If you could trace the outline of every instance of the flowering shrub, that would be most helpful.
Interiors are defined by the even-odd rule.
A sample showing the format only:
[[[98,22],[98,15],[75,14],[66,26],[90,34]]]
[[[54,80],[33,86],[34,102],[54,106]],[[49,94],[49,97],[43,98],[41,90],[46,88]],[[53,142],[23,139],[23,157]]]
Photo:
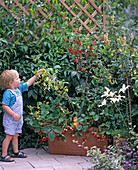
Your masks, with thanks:
[[[103,111],[102,109],[103,115],[106,112],[112,112],[115,116],[118,112],[119,114],[123,124],[121,125],[119,124],[118,126],[112,127],[112,131],[111,133],[115,130],[120,129],[122,129],[120,130],[124,132],[126,138],[130,134],[129,131],[130,126],[132,129],[132,120],[131,115],[127,112],[129,111],[124,110],[122,106],[125,105],[127,100],[126,97],[125,93],[126,91],[130,86],[125,86],[125,84],[123,84],[121,89],[117,92],[118,91],[112,92],[109,88],[105,87],[106,91],[102,92],[105,93],[101,96],[103,99],[101,103],[102,104],[97,107],[102,107]],[[101,127],[106,125],[104,123],[100,125]],[[125,101],[122,100],[126,99],[125,100]],[[122,95],[123,94],[125,95]]]
[[[137,150],[138,150],[137,146],[138,142],[138,138],[137,141],[136,139],[134,143],[134,141],[130,141],[122,143],[122,147],[121,145],[122,150],[122,154],[124,157],[124,161],[122,161],[123,168],[126,170],[133,169],[135,170],[138,169],[138,154]]]
[[[121,144],[112,146],[108,146],[108,148],[104,150],[106,152],[102,153],[99,149],[100,148],[93,147],[89,150],[87,152],[87,156],[92,156],[91,160],[93,164],[91,170],[98,169],[102,169],[102,168],[111,170],[109,169],[117,170],[115,169],[122,170],[132,170],[130,169],[136,170],[138,167],[138,156],[137,151],[138,137],[136,133],[131,140],[125,142],[124,140]]]
[[[92,165],[91,170],[103,169],[110,170],[110,169],[115,170],[123,170],[122,166],[121,165],[121,161],[123,160],[123,156],[120,154],[118,154],[122,152],[119,149],[117,153],[117,149],[116,151],[113,146],[109,146],[105,151],[104,153],[101,153],[100,149],[94,146],[95,147],[93,147],[88,151],[87,152],[87,156],[91,156],[92,157],[91,159]]]

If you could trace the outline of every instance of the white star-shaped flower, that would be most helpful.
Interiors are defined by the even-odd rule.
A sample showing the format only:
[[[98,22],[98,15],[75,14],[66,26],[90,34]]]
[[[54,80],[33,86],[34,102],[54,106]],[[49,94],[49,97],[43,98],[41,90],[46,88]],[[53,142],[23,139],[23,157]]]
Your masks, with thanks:
[[[106,100],[105,99],[100,103],[102,104],[98,106],[100,107],[104,105],[106,105]]]
[[[121,92],[125,93],[126,89],[128,89],[129,86],[130,88],[130,85],[126,86],[124,85],[126,84],[123,84],[121,89],[119,90],[119,94]]]

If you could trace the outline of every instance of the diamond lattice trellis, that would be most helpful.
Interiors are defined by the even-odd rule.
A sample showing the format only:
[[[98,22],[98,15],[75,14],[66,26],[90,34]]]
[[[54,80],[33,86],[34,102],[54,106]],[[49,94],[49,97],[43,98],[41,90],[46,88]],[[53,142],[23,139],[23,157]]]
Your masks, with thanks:
[[[45,34],[49,35],[53,34],[54,30],[57,29],[61,31],[59,25],[58,27],[58,23],[67,22],[67,23],[74,31],[78,29],[79,30],[89,36],[91,33],[96,39],[99,36],[95,34],[94,31],[99,28],[100,24],[97,20],[104,23],[105,21],[105,17],[103,14],[103,0],[98,0],[100,1],[94,0],[41,0],[12,0],[8,1],[9,3],[8,2],[4,0],[0,0],[0,4],[3,9],[5,10],[5,16],[7,14],[6,13],[10,13],[18,24],[22,24],[24,30],[25,29],[31,29],[33,34],[34,39],[39,39],[41,36],[41,32],[42,28],[45,29]],[[26,17],[30,18],[30,15],[33,20],[33,21],[36,25],[36,27],[31,26],[30,21],[29,22],[24,24],[24,19],[22,18]],[[10,36],[10,40],[13,41],[17,35],[16,36],[16,32],[11,38]],[[30,36],[25,40],[29,40]]]

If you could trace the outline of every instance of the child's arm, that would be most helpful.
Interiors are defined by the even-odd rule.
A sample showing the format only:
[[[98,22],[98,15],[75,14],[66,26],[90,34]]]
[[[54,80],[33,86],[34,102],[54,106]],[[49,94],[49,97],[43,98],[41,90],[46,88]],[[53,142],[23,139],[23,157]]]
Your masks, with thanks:
[[[6,113],[7,113],[13,117],[15,121],[16,121],[20,120],[20,116],[14,112],[12,111],[10,107],[4,104],[2,104],[2,106]]]
[[[27,86],[29,87],[34,83],[37,78],[37,75],[35,75],[27,81]],[[37,71],[37,74],[42,72],[41,68],[40,70]]]

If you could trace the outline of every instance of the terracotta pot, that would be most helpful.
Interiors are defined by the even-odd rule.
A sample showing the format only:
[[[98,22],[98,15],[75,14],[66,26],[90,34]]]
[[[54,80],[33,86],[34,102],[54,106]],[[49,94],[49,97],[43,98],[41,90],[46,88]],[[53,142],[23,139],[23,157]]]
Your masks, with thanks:
[[[108,140],[107,138],[103,139],[101,140],[103,141],[97,141],[99,140],[95,137],[94,136],[90,131],[89,136],[85,142],[84,141],[85,134],[83,132],[83,136],[80,137],[75,135],[73,138],[71,135],[71,131],[67,131],[65,134],[65,136],[66,142],[62,141],[59,141],[55,140],[51,142],[52,141],[48,141],[49,146],[49,150],[50,154],[56,154],[73,155],[86,155],[88,150],[84,149],[84,147],[88,147],[89,150],[92,146],[97,146],[103,153],[103,151],[108,145]],[[73,142],[72,140],[78,141],[78,144],[74,143]],[[84,143],[83,147],[82,148],[82,143]],[[88,130],[91,131],[91,129]],[[78,146],[81,145],[80,147]]]

